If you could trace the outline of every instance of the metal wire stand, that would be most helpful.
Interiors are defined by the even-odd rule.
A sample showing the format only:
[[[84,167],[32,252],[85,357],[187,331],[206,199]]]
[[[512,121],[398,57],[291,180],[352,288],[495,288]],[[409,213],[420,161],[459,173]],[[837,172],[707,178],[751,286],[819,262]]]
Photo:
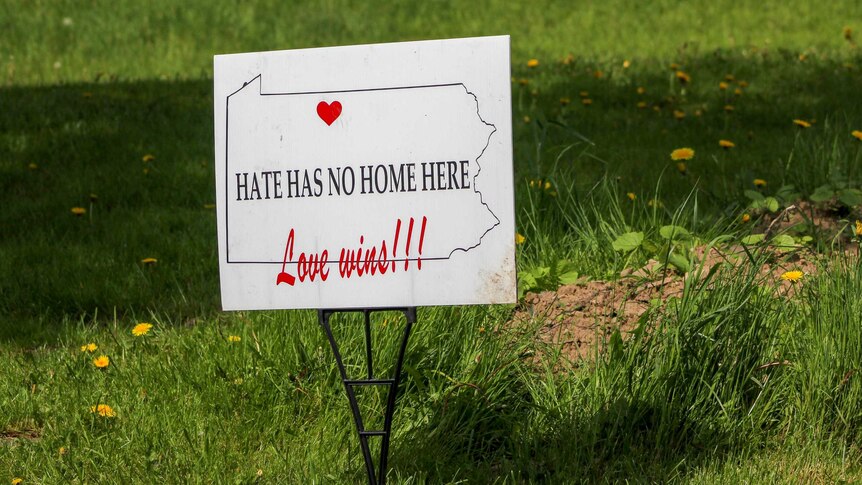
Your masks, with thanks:
[[[369,482],[372,485],[383,485],[386,481],[387,462],[396,397],[398,393],[404,355],[413,324],[416,320],[416,307],[400,307],[399,308],[347,309],[318,310],[319,322],[326,334],[333,352],[348,399],[358,434]],[[404,313],[406,322],[393,376],[388,379],[374,378],[370,316],[372,312],[397,311]],[[363,313],[364,320],[367,379],[349,379],[347,375],[340,351],[332,332],[329,318],[338,313],[359,313]],[[382,430],[369,430],[365,429],[354,389],[357,386],[378,386],[389,386],[384,417],[384,426]],[[379,468],[375,470],[374,463],[368,441],[369,437],[381,437],[380,457],[378,463]]]

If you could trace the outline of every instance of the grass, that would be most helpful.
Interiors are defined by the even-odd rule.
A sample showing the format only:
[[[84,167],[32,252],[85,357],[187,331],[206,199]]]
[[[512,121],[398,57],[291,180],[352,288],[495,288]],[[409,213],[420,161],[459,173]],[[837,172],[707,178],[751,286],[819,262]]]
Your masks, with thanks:
[[[654,258],[666,263],[698,244],[736,244],[752,233],[763,233],[772,212],[750,207],[755,197],[775,197],[780,209],[827,190],[839,194],[862,187],[862,144],[849,134],[862,127],[862,104],[856,102],[862,64],[854,39],[861,6],[851,2],[765,2],[755,8],[724,1],[646,4],[545,2],[542,6],[487,0],[466,5],[435,2],[348,5],[340,1],[194,4],[77,2],[4,3],[1,14],[0,59],[0,371],[0,481],[22,476],[26,482],[166,482],[361,483],[365,474],[337,370],[314,313],[302,311],[223,313],[219,312],[212,159],[211,56],[216,53],[506,33],[512,34],[517,224],[526,242],[517,248],[522,276],[546,267],[556,269],[530,289],[555,289],[562,266],[592,279],[611,279]],[[781,255],[767,242],[752,246],[748,263],[701,274],[696,263],[681,297],[656,301],[632,334],[613,334],[587,359],[573,362],[537,338],[541,320],[514,326],[511,306],[422,308],[408,349],[404,387],[398,403],[389,477],[393,483],[560,483],[631,480],[706,483],[860,481],[862,386],[857,370],[862,366],[862,266],[857,253],[843,251],[861,214],[859,204],[834,202],[813,204],[831,209],[845,236],[837,239],[808,225],[786,233],[803,246]],[[381,372],[391,369],[400,323],[394,314],[373,320]],[[344,316],[335,326],[352,371],[361,372],[362,334],[357,320]],[[794,267],[800,254],[818,267],[788,292],[761,265]],[[371,390],[360,395],[362,409],[377,424],[383,396]],[[668,154],[683,145],[696,150],[683,175]],[[613,249],[615,240],[639,232],[645,242],[628,252]],[[686,242],[661,235],[665,225],[683,226],[694,235]],[[155,324],[149,334],[135,338],[130,329],[143,320]],[[89,410],[98,403],[111,405],[116,417],[100,417]],[[106,369],[95,369],[91,359],[103,354],[112,360]],[[794,126],[793,119],[816,120],[807,130]],[[685,86],[676,79],[675,69],[692,76]],[[719,138],[736,143],[729,151],[718,146]],[[91,341],[100,347],[92,354],[80,348]]]

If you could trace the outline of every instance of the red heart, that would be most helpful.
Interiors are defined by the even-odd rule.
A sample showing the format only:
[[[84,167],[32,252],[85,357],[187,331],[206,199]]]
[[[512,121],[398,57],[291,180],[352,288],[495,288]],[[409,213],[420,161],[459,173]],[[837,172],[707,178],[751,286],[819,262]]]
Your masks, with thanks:
[[[317,114],[327,125],[331,125],[340,115],[342,111],[342,106],[339,101],[335,101],[330,104],[322,100],[317,106]]]

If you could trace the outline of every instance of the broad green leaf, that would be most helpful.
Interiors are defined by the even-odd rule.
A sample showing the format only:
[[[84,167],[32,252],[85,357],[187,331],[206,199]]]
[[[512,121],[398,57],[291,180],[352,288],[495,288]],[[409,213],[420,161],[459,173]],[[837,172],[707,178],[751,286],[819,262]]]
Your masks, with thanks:
[[[834,193],[833,188],[829,185],[824,185],[817,188],[810,196],[810,200],[817,203],[827,201],[833,197]]]
[[[689,239],[691,236],[689,232],[684,228],[679,226],[671,225],[667,225],[660,228],[660,235],[664,238],[670,240],[676,240]]]
[[[564,273],[559,276],[559,280],[560,284],[565,285],[572,284],[576,283],[579,277],[579,273],[576,271],[569,271]]]
[[[854,207],[862,204],[862,191],[855,189],[845,189],[840,191],[838,196],[838,200],[849,207]]]
[[[765,197],[759,192],[752,190],[749,189],[744,191],[744,195],[751,200],[756,202],[758,201],[762,201]]]
[[[766,234],[753,234],[742,238],[741,243],[748,245],[752,245],[757,244],[764,240]]]
[[[691,268],[689,260],[683,256],[676,253],[671,253],[668,257],[668,262],[679,270],[683,272],[688,272]]]
[[[778,211],[779,207],[779,203],[777,199],[773,197],[768,197],[763,201],[765,202],[765,206],[769,211],[774,213],[774,212]]]
[[[796,241],[792,236],[785,234],[780,234],[771,239],[770,244],[776,247],[781,248],[792,248],[797,247]]]
[[[613,240],[612,246],[615,251],[628,252],[633,250],[639,247],[643,241],[645,235],[641,232],[631,232],[620,235],[614,242]]]

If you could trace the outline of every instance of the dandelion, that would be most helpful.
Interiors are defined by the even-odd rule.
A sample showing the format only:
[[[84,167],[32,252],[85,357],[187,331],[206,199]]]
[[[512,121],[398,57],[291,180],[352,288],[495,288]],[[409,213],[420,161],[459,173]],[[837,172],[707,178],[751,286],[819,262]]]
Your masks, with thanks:
[[[741,80],[737,82],[737,83],[740,88],[746,88],[750,85],[749,84],[747,81]]]
[[[862,221],[856,220],[855,223],[855,230],[854,232],[857,237],[862,237]]]
[[[645,101],[641,101],[637,103],[637,108],[640,109],[644,109],[648,106],[646,102]]]
[[[592,104],[593,103],[592,99],[588,98],[582,98],[582,100],[581,101],[584,106],[588,106]]]
[[[524,78],[520,78],[518,82],[520,85],[525,86],[528,84],[529,84],[529,79]]]
[[[855,130],[851,132],[851,136],[861,141],[862,141],[862,131],[858,130]]]
[[[669,67],[671,69],[669,70],[678,71],[681,66],[677,63],[671,63]]]
[[[624,69],[628,69],[631,65],[631,61],[627,59],[625,61],[624,59],[622,66]]]
[[[767,182],[763,179],[761,179],[757,178],[753,180],[753,185],[754,183],[755,187],[762,188],[766,186],[767,184]]]
[[[599,70],[595,70],[597,71],[594,71],[593,75],[596,79],[600,79],[604,77],[604,75],[603,71]]]
[[[684,176],[687,172],[687,167],[685,163],[683,162],[677,162],[676,167],[679,172]]]
[[[147,163],[151,162],[155,160],[155,156],[151,154],[146,154],[142,157],[142,161],[146,163]]]
[[[723,107],[724,111],[729,112],[733,112],[735,109],[736,108],[732,105],[728,104]]]
[[[747,223],[751,220],[751,216],[747,213],[744,213],[741,218],[741,219],[743,223]]]
[[[796,282],[802,279],[804,275],[803,271],[796,270],[788,271],[783,273],[779,278],[784,281]]]
[[[152,324],[145,322],[136,324],[131,331],[132,335],[137,337],[142,336],[147,334],[153,326]]]
[[[568,54],[562,61],[562,62],[564,65],[568,65],[572,62],[574,61],[574,57],[572,54]]]
[[[230,342],[240,342],[241,340],[241,336],[231,335],[226,339]]]
[[[525,236],[521,235],[521,234],[516,232],[515,237],[515,241],[517,245],[519,245],[523,244],[526,240]]]
[[[674,118],[678,120],[684,119],[686,115],[684,111],[680,110],[674,110],[673,113]]]
[[[683,148],[679,148],[672,151],[670,155],[671,159],[676,161],[681,160],[690,160],[694,157],[695,151],[690,148],[685,147]]]
[[[735,79],[734,75],[732,74],[726,74],[724,78],[726,82],[733,82]]]
[[[589,95],[588,91],[580,91],[579,94],[580,97],[583,98],[588,98],[589,96]]]
[[[529,124],[531,122],[531,118],[530,117],[525,115],[523,118],[523,122],[526,124]]]
[[[738,88],[737,87],[734,91],[734,95],[737,96],[741,96],[743,93],[742,89]]]
[[[58,451],[58,453],[61,457],[62,456],[67,454],[67,449],[68,448],[61,446]]]
[[[735,147],[735,145],[732,141],[723,139],[722,138],[719,142],[720,147],[724,148],[725,149],[729,149]]]
[[[722,90],[726,90],[728,87],[728,83],[723,81],[719,83],[719,89]]]
[[[18,485],[22,483],[24,478],[16,477],[11,480],[11,485]]]
[[[99,416],[112,418],[117,416],[115,412],[109,405],[105,404],[99,404],[90,407],[91,413],[98,414]]]
[[[629,192],[626,194],[629,200],[634,201],[635,201],[637,197],[635,193],[631,192]]]
[[[645,94],[645,88],[641,86],[639,86],[636,91],[637,93],[637,94],[641,95]]]
[[[146,265],[153,265],[159,261],[155,258],[151,257],[148,257],[141,260],[141,264]]]
[[[81,207],[74,207],[70,209],[71,213],[77,216],[81,216],[87,212],[85,208]]]
[[[98,346],[94,343],[89,343],[81,346],[81,352],[89,352],[91,353],[98,349]]]
[[[677,70],[675,74],[676,79],[682,84],[686,84],[690,83],[691,79],[690,75],[689,75],[683,71],[679,70]]]
[[[549,190],[551,187],[551,183],[547,181],[544,184],[544,190]]]
[[[560,104],[564,106],[569,104],[571,100],[567,97],[562,97],[564,98],[560,98]]]
[[[802,128],[807,128],[811,127],[811,123],[807,121],[800,119],[794,119],[793,122],[796,125]]]
[[[105,368],[109,366],[110,364],[110,359],[105,355],[100,355],[100,356],[92,360],[94,366],[98,368]]]
[[[528,60],[526,65],[530,68],[534,68],[539,66],[539,60],[534,58],[529,60]]]
[[[38,169],[38,165],[35,163],[31,162],[28,164],[28,168],[31,170],[36,170]]]

